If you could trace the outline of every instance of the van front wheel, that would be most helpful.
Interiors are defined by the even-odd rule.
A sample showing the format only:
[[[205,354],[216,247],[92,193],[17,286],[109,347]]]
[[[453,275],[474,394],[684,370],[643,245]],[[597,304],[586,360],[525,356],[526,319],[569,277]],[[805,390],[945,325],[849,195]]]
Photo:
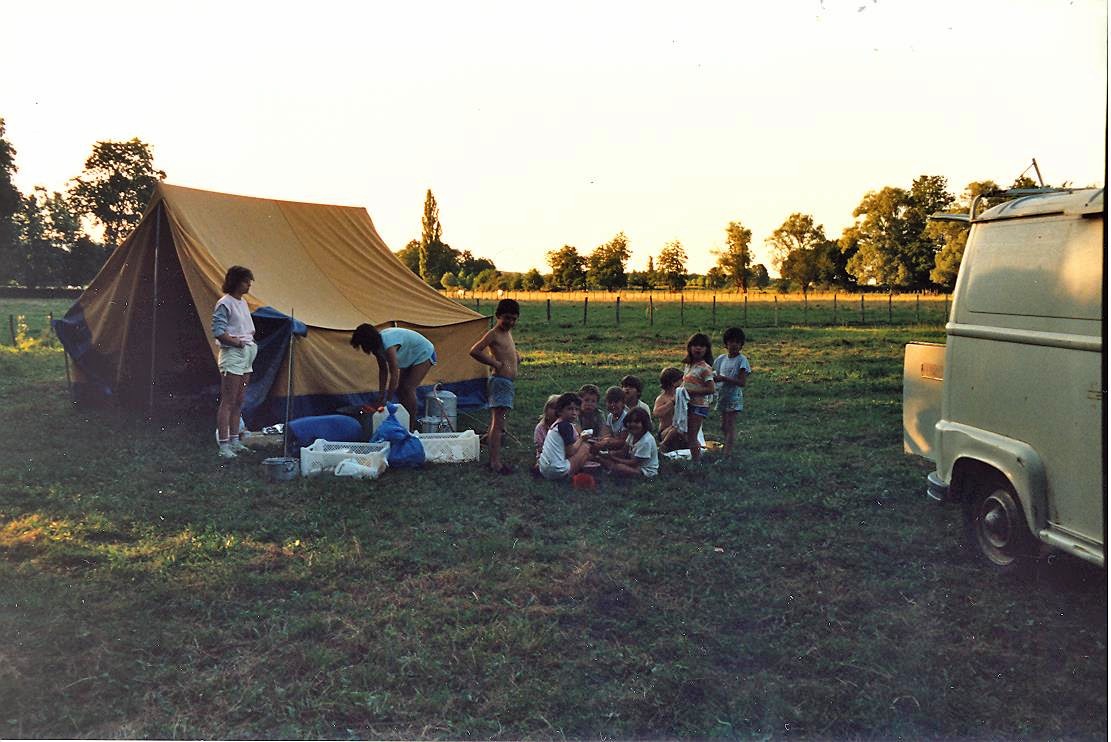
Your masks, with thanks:
[[[1000,476],[994,475],[978,482],[973,492],[966,513],[966,520],[970,541],[975,544],[980,554],[996,567],[1005,571],[1022,571],[1032,566],[1037,557],[1037,542],[1029,531],[1021,505],[1012,486]]]

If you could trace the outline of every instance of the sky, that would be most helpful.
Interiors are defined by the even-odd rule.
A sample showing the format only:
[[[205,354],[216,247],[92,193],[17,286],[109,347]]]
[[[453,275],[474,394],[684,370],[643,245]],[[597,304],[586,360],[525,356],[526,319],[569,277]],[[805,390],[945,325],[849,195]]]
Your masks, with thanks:
[[[945,176],[955,195],[974,179],[1009,184],[1036,160],[1047,184],[1104,185],[1107,156],[1107,5],[1098,0],[804,0],[776,2],[426,2],[70,1],[39,0],[5,5],[0,56],[0,114],[17,158],[16,186],[63,190],[99,141],[142,139],[171,184],[245,195],[366,207],[380,234],[394,251],[420,236],[425,192],[436,195],[445,243],[493,260],[501,271],[547,270],[545,253],[572,244],[584,255],[624,231],[632,253],[627,269],[640,270],[671,240],[683,244],[691,272],[711,268],[731,220],[751,228],[756,258],[775,272],[764,240],[793,212],[810,213],[832,239],[840,235],[866,192],[889,186],[905,187],[922,174]]]

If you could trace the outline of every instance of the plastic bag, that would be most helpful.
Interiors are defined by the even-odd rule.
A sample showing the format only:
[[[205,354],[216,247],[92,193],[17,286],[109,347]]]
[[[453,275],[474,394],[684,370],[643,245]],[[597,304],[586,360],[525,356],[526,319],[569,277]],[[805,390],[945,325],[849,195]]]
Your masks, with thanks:
[[[350,477],[362,479],[377,479],[386,467],[386,463],[382,462],[374,465],[366,465],[360,464],[356,458],[346,458],[339,463],[335,468],[335,476],[344,477]]]
[[[406,426],[402,425],[395,416],[397,405],[388,403],[387,408],[388,414],[387,418],[379,424],[371,438],[371,442],[389,441],[390,445],[388,463],[390,467],[419,467],[425,463],[425,452],[421,441],[410,433]]]

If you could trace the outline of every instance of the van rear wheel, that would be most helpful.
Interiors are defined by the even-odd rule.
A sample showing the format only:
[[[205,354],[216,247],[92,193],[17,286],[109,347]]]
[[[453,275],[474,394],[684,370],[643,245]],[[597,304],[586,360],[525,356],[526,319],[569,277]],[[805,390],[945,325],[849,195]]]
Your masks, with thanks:
[[[966,510],[966,524],[970,541],[987,561],[1002,571],[1017,572],[1026,570],[1035,563],[1038,552],[1038,544],[1028,528],[1021,504],[1012,486],[999,475],[992,475],[977,482]]]

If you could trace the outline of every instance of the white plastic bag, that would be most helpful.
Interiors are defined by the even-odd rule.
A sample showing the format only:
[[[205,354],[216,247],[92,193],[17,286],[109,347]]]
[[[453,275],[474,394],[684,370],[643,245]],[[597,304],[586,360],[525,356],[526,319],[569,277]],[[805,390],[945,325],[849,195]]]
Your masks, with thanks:
[[[386,463],[367,465],[360,464],[355,457],[344,459],[335,466],[335,475],[338,477],[351,477],[361,479],[377,479],[386,467]]]

